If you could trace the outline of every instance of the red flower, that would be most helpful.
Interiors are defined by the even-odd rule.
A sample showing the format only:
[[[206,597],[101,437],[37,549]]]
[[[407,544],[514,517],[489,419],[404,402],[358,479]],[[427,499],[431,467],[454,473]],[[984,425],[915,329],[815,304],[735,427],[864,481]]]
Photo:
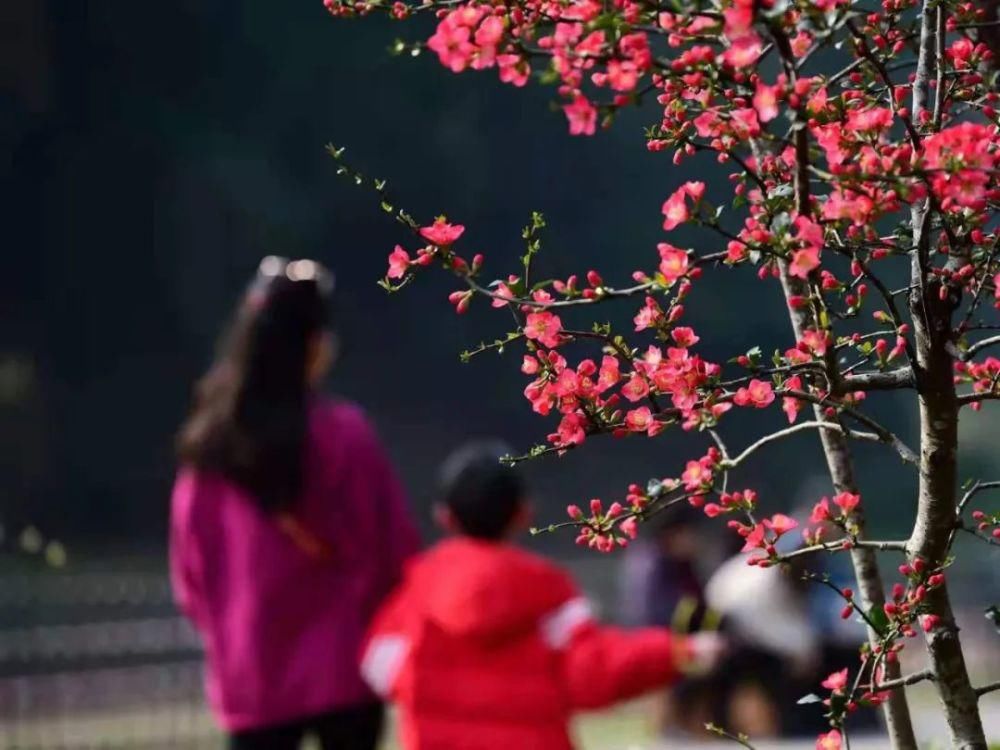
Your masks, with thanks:
[[[792,261],[789,266],[789,274],[802,279],[806,279],[811,271],[819,267],[820,263],[820,254],[818,249],[811,247],[793,251]]]
[[[638,373],[633,373],[629,379],[621,389],[622,395],[631,402],[637,402],[646,397],[649,392],[649,387],[645,377]]]
[[[860,503],[860,495],[852,494],[848,492],[843,492],[833,497],[833,503],[839,507],[844,515],[849,515]]]
[[[695,491],[711,485],[713,479],[713,475],[711,470],[698,461],[691,460],[687,462],[685,470],[681,475],[681,479],[684,483],[685,487],[688,491]]]
[[[828,499],[824,497],[813,508],[810,518],[810,523],[820,523],[828,521],[832,518],[832,515]]]
[[[798,414],[801,410],[803,405],[799,399],[785,396],[782,400],[782,408],[786,415],[790,424],[795,422]],[[785,390],[801,390],[803,385],[800,377],[796,375],[786,380],[784,384]]]
[[[846,668],[831,674],[820,684],[825,688],[837,693],[842,692],[848,683],[848,669]]]
[[[775,397],[771,383],[756,379],[752,379],[747,387],[742,387],[738,389],[733,399],[734,403],[739,406],[753,406],[757,408],[764,408],[770,405],[774,401]]]
[[[420,229],[420,235],[435,245],[442,246],[447,246],[452,244],[459,239],[464,232],[465,228],[463,225],[454,225],[447,223],[446,217],[438,217],[432,225],[428,227],[424,227]]]
[[[770,519],[765,519],[763,524],[773,532],[778,537],[798,527],[798,522],[785,514],[778,513],[773,515]]]
[[[657,247],[661,258],[661,262],[659,266],[660,273],[664,276],[668,284],[672,284],[678,279],[686,275],[689,267],[689,258],[688,253],[667,243],[660,243]]]
[[[689,327],[676,327],[670,334],[678,346],[686,348],[692,346],[697,343],[700,339],[695,333],[693,329]]]
[[[560,445],[569,445],[582,443],[585,439],[586,435],[585,429],[587,424],[586,418],[577,412],[572,412],[563,416],[558,428],[557,434]]]
[[[840,731],[835,729],[829,732],[819,735],[816,744],[816,750],[842,750],[842,737]]]
[[[758,81],[755,94],[753,100],[754,107],[760,122],[768,122],[778,116],[779,111],[778,104],[778,98],[781,91],[781,86],[777,85],[768,85]]]
[[[691,214],[686,201],[689,197],[695,205],[699,203],[704,195],[705,187],[704,182],[687,182],[675,191],[664,203],[662,207],[662,212],[665,218],[663,228],[668,231],[689,220]]]
[[[585,96],[577,94],[572,102],[563,106],[563,110],[569,122],[569,131],[571,135],[592,135],[596,132],[597,110]]]
[[[409,254],[399,245],[396,245],[394,250],[388,257],[388,261],[389,267],[387,275],[389,279],[398,279],[403,277],[408,270],[411,262]]]
[[[549,311],[542,311],[528,314],[524,329],[525,338],[536,341],[549,348],[556,348],[560,342],[559,334],[562,329],[561,319]]]

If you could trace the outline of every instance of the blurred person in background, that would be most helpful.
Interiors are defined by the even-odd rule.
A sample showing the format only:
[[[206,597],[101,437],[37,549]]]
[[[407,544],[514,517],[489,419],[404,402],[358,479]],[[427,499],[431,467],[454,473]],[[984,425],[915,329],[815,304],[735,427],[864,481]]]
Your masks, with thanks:
[[[180,467],[172,497],[170,560],[175,599],[202,636],[206,655],[206,687],[211,709],[236,750],[297,748],[304,736],[315,735],[324,749],[371,750],[376,746],[384,711],[359,675],[358,655],[366,627],[377,606],[400,577],[404,561],[418,549],[418,538],[399,483],[370,422],[358,405],[323,397],[317,392],[335,357],[336,341],[329,320],[334,278],[316,262],[265,257],[233,320],[213,365],[198,385],[193,407],[177,438]]]
[[[644,531],[625,551],[620,571],[619,592],[621,619],[628,626],[650,626],[669,627],[676,633],[695,632],[715,624],[714,613],[707,612],[701,568],[711,556],[710,546],[699,528],[704,514],[689,505],[681,504],[653,517]],[[657,707],[656,725],[660,734],[668,735],[703,736],[705,722],[721,723],[722,719],[716,710],[717,677],[713,675],[686,676],[669,688]]]
[[[722,642],[717,634],[677,635],[664,628],[627,630],[600,625],[569,575],[549,561],[514,546],[509,539],[528,524],[530,512],[526,488],[520,474],[498,462],[505,449],[490,444],[467,446],[445,463],[438,520],[451,536],[417,558],[408,568],[404,581],[376,616],[361,668],[372,686],[399,706],[401,743],[404,750],[568,750],[572,745],[567,723],[575,711],[602,707],[667,684],[689,670],[707,668],[719,658]]]
[[[760,738],[798,735],[801,730],[797,699],[803,695],[802,686],[821,681],[822,639],[811,616],[805,584],[784,570],[747,565],[746,553],[738,552],[719,567],[709,580],[705,590],[707,604],[723,618],[724,631],[730,639],[730,655],[726,667],[726,683],[719,697],[725,707],[726,729]]]

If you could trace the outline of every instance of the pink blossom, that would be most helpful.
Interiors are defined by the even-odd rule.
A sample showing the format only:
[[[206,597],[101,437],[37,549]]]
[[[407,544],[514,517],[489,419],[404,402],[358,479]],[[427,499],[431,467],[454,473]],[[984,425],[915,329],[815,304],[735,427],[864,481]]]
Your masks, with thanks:
[[[460,238],[464,232],[465,228],[463,225],[457,225],[449,224],[444,217],[438,217],[431,226],[420,228],[420,234],[422,237],[435,245],[442,246],[448,246],[452,244]]]
[[[629,379],[622,388],[622,395],[630,402],[638,402],[647,396],[649,392],[649,387],[645,377],[638,373],[633,373]]]
[[[469,65],[476,50],[475,45],[470,41],[472,34],[470,28],[459,23],[458,11],[454,11],[441,20],[434,35],[428,39],[427,46],[437,54],[441,63],[455,73],[461,72]]]
[[[671,335],[678,346],[686,348],[690,347],[697,343],[700,339],[695,333],[693,329],[689,327],[678,327],[671,330]]]
[[[773,515],[770,519],[765,519],[764,525],[772,531],[779,537],[784,534],[798,527],[798,522],[785,514],[778,513]]]
[[[639,71],[634,63],[626,61],[611,60],[607,66],[607,78],[608,84],[613,90],[623,92],[632,91],[637,86],[639,75]]]
[[[663,312],[656,300],[651,297],[647,297],[644,305],[634,317],[635,331],[638,332],[654,327],[663,319]]]
[[[530,67],[528,63],[517,54],[503,54],[496,57],[499,70],[499,77],[502,82],[511,84],[516,87],[522,87],[526,85],[528,81],[530,73]]]
[[[789,275],[803,279],[808,278],[810,272],[818,268],[820,264],[819,252],[817,248],[811,247],[793,251],[792,261],[789,266]]]
[[[691,215],[687,202],[688,198],[695,204],[699,203],[703,197],[706,185],[702,182],[687,182],[675,191],[664,203],[662,207],[662,212],[665,218],[663,228],[668,231],[689,220]]]
[[[481,47],[488,46],[496,46],[502,38],[504,31],[504,25],[503,21],[499,16],[493,15],[488,15],[481,23],[477,29],[474,36],[475,43]]]
[[[810,518],[810,523],[817,524],[831,520],[832,514],[828,498],[824,497],[814,506]]]
[[[388,257],[389,269],[387,275],[389,279],[398,279],[403,277],[407,272],[411,263],[410,255],[399,245],[396,245],[393,251]]]
[[[798,399],[786,396],[782,400],[782,408],[790,424],[795,422],[799,413],[802,408],[802,402]],[[784,389],[800,391],[803,385],[800,376],[796,375],[787,379],[784,384]]]
[[[571,412],[564,415],[558,427],[557,435],[560,445],[567,445],[580,444],[585,440],[586,434],[585,430],[587,423],[586,418],[577,412]]]
[[[626,426],[633,432],[645,432],[649,431],[654,427],[656,423],[649,408],[644,406],[627,412],[625,419]]]
[[[816,744],[816,750],[842,750],[842,738],[839,730],[834,729],[818,736]]]
[[[691,491],[699,490],[704,486],[710,486],[713,480],[713,475],[711,470],[698,461],[689,460],[680,478],[684,483],[686,490]]]
[[[722,57],[725,63],[735,69],[745,68],[756,63],[763,49],[760,39],[754,34],[750,34],[737,40],[724,52]]]
[[[549,348],[556,348],[560,342],[560,333],[562,326],[560,318],[556,315],[548,311],[528,313],[524,329],[524,334],[528,339],[533,340]]]
[[[658,243],[658,248],[661,259],[659,270],[668,284],[671,284],[687,274],[689,266],[689,257],[687,252],[666,243]]]
[[[845,668],[837,672],[831,674],[820,684],[825,688],[837,693],[843,691],[846,687],[848,683],[848,669]]]
[[[781,86],[777,85],[768,85],[758,81],[755,94],[753,100],[754,107],[760,122],[764,123],[768,122],[778,116],[779,111],[778,104],[778,98],[781,91]]]
[[[733,399],[734,403],[739,406],[753,406],[757,408],[764,408],[770,405],[775,399],[773,388],[770,382],[754,379],[750,381],[747,387],[742,387],[738,389]]]
[[[851,110],[848,114],[847,125],[847,129],[851,131],[880,131],[888,129],[891,125],[893,116],[891,110],[884,108],[877,107],[865,110]]]
[[[833,497],[833,503],[839,507],[844,515],[848,515],[853,512],[860,503],[860,495],[853,494],[848,492],[843,492]]]
[[[601,393],[618,383],[621,377],[620,370],[620,364],[617,357],[609,355],[605,355],[602,360],[601,366],[599,371],[597,387]]]
[[[592,135],[596,132],[597,110],[586,97],[578,93],[571,103],[564,105],[563,109],[569,122],[569,131],[571,135]]]

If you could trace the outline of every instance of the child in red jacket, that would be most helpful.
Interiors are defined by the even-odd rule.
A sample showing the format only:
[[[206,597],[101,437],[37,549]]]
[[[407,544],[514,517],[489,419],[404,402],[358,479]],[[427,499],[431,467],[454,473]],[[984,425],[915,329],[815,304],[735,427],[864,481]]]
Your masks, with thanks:
[[[402,583],[375,618],[363,656],[362,673],[373,688],[400,708],[400,737],[405,750],[570,750],[568,720],[575,710],[602,707],[664,685],[681,672],[710,665],[717,657],[721,645],[713,633],[680,638],[663,629],[621,630],[600,626],[568,575],[547,560],[514,547],[504,540],[528,519],[524,485],[516,472],[497,463],[498,452],[473,446],[456,455],[446,466],[443,499],[438,518],[453,535],[413,561]]]

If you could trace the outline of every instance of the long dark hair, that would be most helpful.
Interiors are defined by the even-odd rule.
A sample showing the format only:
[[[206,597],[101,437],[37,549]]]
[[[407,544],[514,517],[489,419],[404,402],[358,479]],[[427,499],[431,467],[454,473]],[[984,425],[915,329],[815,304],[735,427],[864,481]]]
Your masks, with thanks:
[[[193,407],[178,436],[177,450],[180,461],[200,469],[217,472],[243,487],[266,512],[286,510],[297,501],[302,490],[303,452],[306,437],[309,388],[307,381],[307,360],[319,334],[329,328],[329,305],[333,289],[333,278],[320,264],[308,260],[290,261],[272,256],[262,260],[256,277],[238,307],[211,368],[198,384]]]

